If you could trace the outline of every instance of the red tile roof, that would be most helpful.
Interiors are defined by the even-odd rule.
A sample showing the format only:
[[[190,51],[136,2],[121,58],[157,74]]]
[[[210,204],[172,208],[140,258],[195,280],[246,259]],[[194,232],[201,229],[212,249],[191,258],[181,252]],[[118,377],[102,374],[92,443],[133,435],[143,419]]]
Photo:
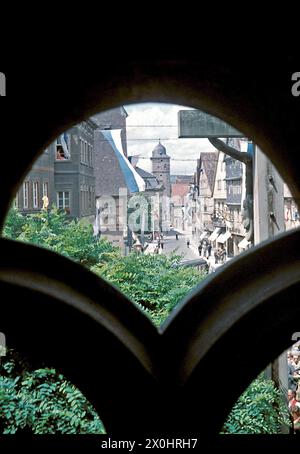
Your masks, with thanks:
[[[189,190],[189,184],[185,183],[173,183],[172,186],[172,196],[178,196],[182,197],[182,198],[188,194]]]

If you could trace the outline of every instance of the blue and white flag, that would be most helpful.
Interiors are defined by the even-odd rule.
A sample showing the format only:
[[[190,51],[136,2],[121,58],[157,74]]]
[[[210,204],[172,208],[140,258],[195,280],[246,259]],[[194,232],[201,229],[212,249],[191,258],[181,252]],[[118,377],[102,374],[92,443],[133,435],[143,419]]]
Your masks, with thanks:
[[[121,137],[121,129],[113,129],[111,130],[101,130],[101,132],[106,140],[107,140],[113,149],[117,157],[125,180],[129,191],[132,193],[145,191],[145,182],[136,171],[127,158],[124,154]]]
[[[66,133],[62,133],[60,137],[61,144],[63,148],[64,154],[65,159],[70,159],[70,154],[68,146],[68,137]]]

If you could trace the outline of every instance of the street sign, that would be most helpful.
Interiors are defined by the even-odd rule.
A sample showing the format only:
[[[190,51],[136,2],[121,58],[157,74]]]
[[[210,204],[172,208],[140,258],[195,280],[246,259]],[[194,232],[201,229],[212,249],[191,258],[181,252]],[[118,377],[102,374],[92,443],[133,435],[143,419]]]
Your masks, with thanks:
[[[178,113],[178,138],[212,138],[245,137],[245,135],[223,121],[213,116],[198,110],[180,110]]]

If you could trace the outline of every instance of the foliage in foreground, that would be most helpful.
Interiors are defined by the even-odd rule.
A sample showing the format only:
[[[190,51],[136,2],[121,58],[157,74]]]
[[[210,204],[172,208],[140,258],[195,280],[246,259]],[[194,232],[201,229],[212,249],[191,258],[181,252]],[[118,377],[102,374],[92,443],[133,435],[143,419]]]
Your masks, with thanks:
[[[265,378],[261,373],[258,378],[251,383],[251,384],[241,396],[235,404],[224,425],[222,433],[233,434],[276,434],[280,432],[281,425],[290,425],[289,415],[286,404],[280,391],[275,386],[274,382]]]
[[[65,256],[89,268],[94,265],[104,263],[115,257],[119,256],[118,250],[111,243],[104,239],[96,239],[93,235],[93,230],[92,226],[81,221],[71,220],[66,213],[55,208],[48,211],[42,210],[41,212],[25,216],[13,207],[7,217],[3,232],[3,236],[16,240],[26,242],[46,248]]]
[[[19,372],[12,350],[0,367],[0,433],[11,434],[24,430],[37,434],[52,434],[56,433],[65,434],[101,434],[105,433],[104,427],[95,410],[78,389],[53,369],[45,368],[32,371],[26,368]]]
[[[176,255],[147,255],[132,253],[129,255],[121,258],[115,259],[108,263],[94,266],[92,270],[114,285],[131,300],[137,304],[148,313],[152,320],[157,324],[161,324],[169,314],[174,307],[198,284],[204,279],[206,273],[201,273],[197,270],[192,268],[185,268],[177,265],[183,257]]]

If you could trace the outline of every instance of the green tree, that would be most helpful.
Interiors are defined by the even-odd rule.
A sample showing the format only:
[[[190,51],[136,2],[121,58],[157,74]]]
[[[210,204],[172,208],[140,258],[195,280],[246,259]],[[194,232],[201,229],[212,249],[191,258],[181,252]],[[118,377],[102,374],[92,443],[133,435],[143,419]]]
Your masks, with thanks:
[[[6,218],[4,227],[3,232],[3,236],[6,237],[13,239],[17,239],[22,232],[22,229],[26,222],[26,217],[22,215],[19,211],[19,210],[14,207],[12,207],[9,212]]]
[[[182,267],[178,265],[182,257],[178,255],[173,254],[169,256],[165,255],[147,255],[132,253],[130,255],[114,259],[108,263],[92,267],[93,271],[114,285],[130,299],[148,313],[154,322],[158,325],[163,322],[170,312],[187,293],[196,285],[204,279],[207,273],[201,273],[195,269]]]
[[[47,368],[31,370],[19,359],[16,363],[14,351],[10,350],[5,360],[0,366],[0,431],[5,434],[12,434],[25,429],[37,434],[52,434],[56,433],[67,434],[102,434],[106,432],[95,410],[78,389],[53,369]],[[22,367],[20,372],[20,363]]]
[[[43,210],[34,214],[23,216],[14,208],[10,210],[6,220],[3,235],[9,238],[29,243],[50,249],[88,267],[101,263],[105,263],[113,257],[119,257],[118,249],[105,239],[96,239],[93,235],[93,229],[91,225],[80,221],[70,219],[65,212],[54,208],[48,211]]]
[[[233,434],[278,434],[282,425],[290,425],[289,416],[286,403],[281,393],[276,387],[273,381],[265,378],[261,373],[258,378],[254,380],[246,390],[240,397],[232,409],[222,429],[222,433]]]

